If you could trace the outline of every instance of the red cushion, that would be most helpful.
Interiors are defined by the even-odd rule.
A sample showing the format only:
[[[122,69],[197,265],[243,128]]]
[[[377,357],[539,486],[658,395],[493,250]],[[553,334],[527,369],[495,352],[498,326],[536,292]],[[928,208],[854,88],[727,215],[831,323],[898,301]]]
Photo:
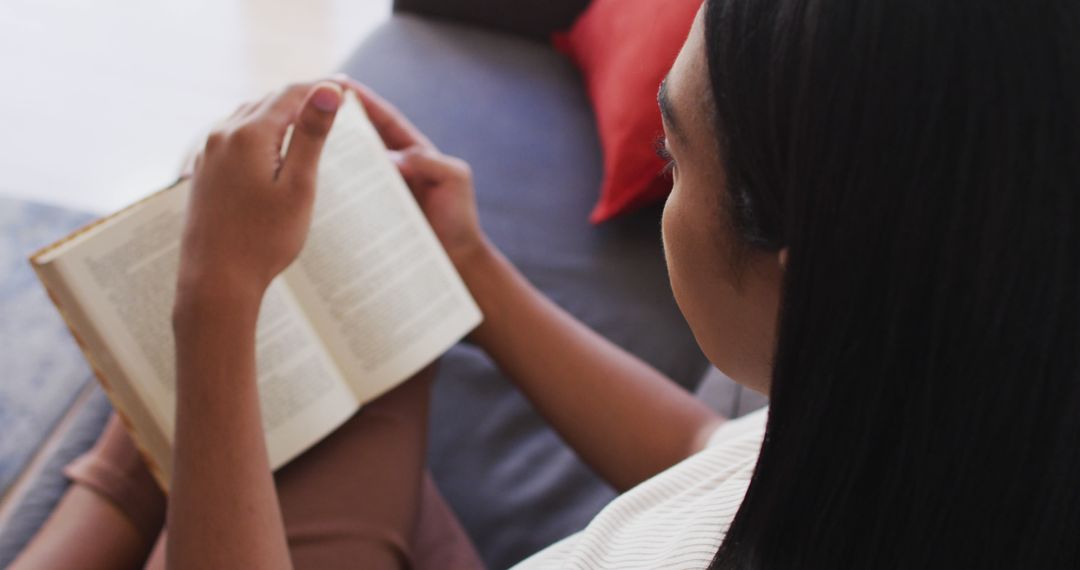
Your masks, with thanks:
[[[655,142],[662,133],[662,121],[655,99],[659,85],[674,62],[687,36],[702,0],[595,0],[569,31],[554,35],[555,48],[569,56],[582,71],[595,110],[604,156],[604,178],[600,198],[589,219],[595,224],[665,198],[671,189],[670,177],[662,175],[665,164],[655,153]]]

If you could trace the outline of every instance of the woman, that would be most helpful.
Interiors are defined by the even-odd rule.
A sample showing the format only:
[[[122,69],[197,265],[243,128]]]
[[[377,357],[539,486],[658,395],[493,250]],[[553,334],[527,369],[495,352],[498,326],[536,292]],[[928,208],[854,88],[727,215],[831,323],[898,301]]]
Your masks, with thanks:
[[[663,233],[675,298],[709,359],[737,381],[772,395],[768,413],[725,423],[645,365],[594,335],[535,292],[484,238],[479,228],[466,165],[441,155],[395,111],[361,86],[357,90],[437,233],[488,318],[474,336],[588,463],[624,493],[582,532],[524,562],[522,567],[1077,567],[1080,563],[1080,235],[1080,8],[1074,2],[707,0],[659,96],[676,184],[664,210]],[[276,492],[262,448],[253,378],[253,333],[259,298],[268,281],[294,258],[303,243],[321,141],[341,97],[338,86],[292,89],[239,113],[210,139],[196,169],[175,320],[180,396],[173,494],[169,504],[168,560],[173,567],[284,567],[320,565],[469,567],[478,563],[448,511],[424,480],[419,452],[403,453],[394,478],[367,464],[353,468],[379,491],[355,498],[330,485],[347,455],[394,441],[421,450],[427,374],[410,381],[278,474]],[[114,489],[90,473],[133,454],[121,431],[112,425],[90,457],[72,468],[77,484],[23,558],[26,567],[83,549],[79,559],[134,563],[146,557],[157,528],[134,526],[141,514],[117,509],[146,474],[139,470]],[[288,156],[278,165],[274,150],[288,122],[298,125]],[[611,404],[597,414],[588,395],[603,392]],[[86,536],[93,520],[99,543],[72,547]]]

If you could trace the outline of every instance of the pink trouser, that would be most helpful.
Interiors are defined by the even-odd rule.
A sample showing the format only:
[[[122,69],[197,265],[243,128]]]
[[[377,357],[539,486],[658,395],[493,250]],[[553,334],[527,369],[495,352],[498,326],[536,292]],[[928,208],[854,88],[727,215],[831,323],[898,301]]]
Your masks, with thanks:
[[[424,465],[429,397],[434,368],[430,368],[368,405],[335,432],[274,474],[292,560],[296,568],[359,568],[374,554],[385,560],[388,555],[400,560],[400,568],[474,569],[483,567],[474,547],[438,491]],[[163,568],[166,501],[118,419],[114,415],[95,447],[66,467],[65,473],[77,484],[88,487],[116,505],[149,540],[158,541],[146,567]]]

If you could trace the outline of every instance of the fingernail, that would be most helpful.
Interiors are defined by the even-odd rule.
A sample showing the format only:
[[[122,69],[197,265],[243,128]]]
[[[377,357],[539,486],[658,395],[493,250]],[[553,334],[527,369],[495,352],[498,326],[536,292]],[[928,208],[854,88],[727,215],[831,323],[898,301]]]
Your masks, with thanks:
[[[319,84],[311,98],[311,103],[320,111],[329,113],[337,110],[340,104],[342,92],[340,87],[335,84]]]

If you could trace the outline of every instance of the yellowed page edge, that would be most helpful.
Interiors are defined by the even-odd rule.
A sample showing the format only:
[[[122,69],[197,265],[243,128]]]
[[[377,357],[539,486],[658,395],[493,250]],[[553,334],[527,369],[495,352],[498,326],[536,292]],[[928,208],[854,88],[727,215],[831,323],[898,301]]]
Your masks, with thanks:
[[[167,492],[171,471],[171,448],[154,416],[134,390],[129,380],[111,354],[101,336],[82,310],[81,306],[66,284],[65,278],[54,263],[36,264],[33,267],[51,299],[61,315],[103,389],[109,398],[114,410],[124,424],[158,484]]]

